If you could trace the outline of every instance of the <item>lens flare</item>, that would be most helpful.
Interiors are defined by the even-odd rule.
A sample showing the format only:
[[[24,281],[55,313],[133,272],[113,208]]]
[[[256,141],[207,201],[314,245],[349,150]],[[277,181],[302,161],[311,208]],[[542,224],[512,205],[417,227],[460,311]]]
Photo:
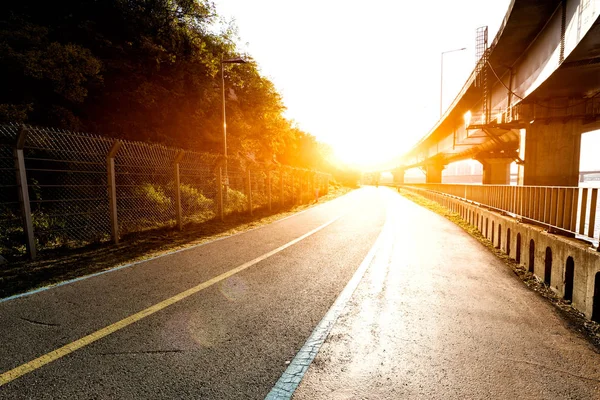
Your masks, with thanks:
[[[233,276],[219,283],[219,290],[222,295],[227,299],[232,302],[238,301],[244,297],[247,291],[247,286],[244,280],[237,276]]]

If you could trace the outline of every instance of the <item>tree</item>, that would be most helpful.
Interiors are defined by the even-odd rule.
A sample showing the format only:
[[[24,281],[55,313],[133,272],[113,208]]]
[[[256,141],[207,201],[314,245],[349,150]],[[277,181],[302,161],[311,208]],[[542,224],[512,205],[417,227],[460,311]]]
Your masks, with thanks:
[[[0,84],[5,89],[0,92],[0,122],[23,122],[91,132],[127,139],[148,141],[203,151],[220,152],[222,148],[222,112],[220,59],[240,56],[235,44],[236,28],[228,24],[222,32],[215,32],[214,24],[218,17],[213,4],[206,0],[67,0],[56,2],[23,1],[3,3],[0,24]],[[228,144],[231,154],[239,152],[260,160],[271,160],[275,157],[282,162],[307,168],[328,167],[321,146],[314,137],[296,127],[282,115],[285,109],[280,95],[271,82],[260,74],[255,63],[247,56],[249,63],[226,65],[225,80],[229,98],[227,102]]]

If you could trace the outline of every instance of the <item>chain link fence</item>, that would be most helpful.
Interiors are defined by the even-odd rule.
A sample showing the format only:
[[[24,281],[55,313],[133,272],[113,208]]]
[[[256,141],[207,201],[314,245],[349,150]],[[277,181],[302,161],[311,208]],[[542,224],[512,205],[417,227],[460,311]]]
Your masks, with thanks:
[[[123,141],[90,134],[19,125],[0,125],[0,255],[10,260],[27,254],[34,259],[36,252],[63,247],[79,247],[97,242],[118,241],[127,235],[155,229],[179,227],[223,217],[235,213],[251,213],[258,210],[277,210],[297,204],[313,201],[328,191],[330,175],[276,164],[264,164],[248,159],[196,152],[139,142]]]
[[[16,132],[8,127],[0,126],[0,236],[2,239],[1,249],[3,253],[23,253],[25,250],[25,245],[23,239],[23,228],[20,216],[20,205],[14,155],[14,149],[16,141]]]

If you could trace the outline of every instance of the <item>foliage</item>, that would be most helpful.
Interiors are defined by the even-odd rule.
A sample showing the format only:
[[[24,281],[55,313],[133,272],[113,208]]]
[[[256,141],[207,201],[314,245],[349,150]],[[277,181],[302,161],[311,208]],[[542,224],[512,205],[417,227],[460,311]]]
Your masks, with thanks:
[[[238,213],[244,212],[247,208],[248,204],[248,200],[246,195],[239,191],[227,187],[226,196],[224,196],[225,208],[224,210],[225,214]]]
[[[180,188],[182,208],[185,214],[187,214],[196,222],[205,221],[214,218],[215,214],[214,209],[214,200],[208,198],[199,190],[188,184],[182,184]]]
[[[161,185],[149,183],[146,183],[136,188],[136,195],[140,200],[140,208],[145,209],[154,208],[163,211],[167,209],[171,206],[171,200]]]
[[[239,153],[254,159],[270,161],[276,158],[279,162],[300,167],[317,169],[325,164],[326,153],[315,138],[299,129],[283,116],[284,105],[272,82],[260,75],[258,68],[248,55],[241,55],[235,46],[236,28],[230,24],[219,32],[214,27],[219,18],[212,3],[207,0],[66,0],[58,2],[21,1],[3,2],[0,14],[0,103],[0,122],[22,122],[91,132],[127,139],[157,142],[173,146],[220,153],[222,148],[221,58],[243,57],[251,62],[243,64],[224,64],[227,104],[228,146],[230,156]]]
[[[361,176],[361,172],[350,168],[343,168],[339,169],[336,169],[332,172],[336,180],[345,186],[353,188],[358,187]]]
[[[190,208],[211,209],[213,208],[214,201],[206,197],[197,189],[190,185],[186,184],[182,184],[180,187],[181,199],[182,207],[186,209]]]

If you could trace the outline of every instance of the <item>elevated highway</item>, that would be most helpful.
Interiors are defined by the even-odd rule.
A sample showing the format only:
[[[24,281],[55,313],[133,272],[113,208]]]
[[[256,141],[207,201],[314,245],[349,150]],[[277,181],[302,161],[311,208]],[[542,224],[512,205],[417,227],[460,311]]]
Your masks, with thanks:
[[[579,180],[579,158],[581,133],[600,129],[600,0],[513,0],[497,34],[488,47],[486,43],[480,60],[454,101],[438,122],[403,158],[399,171],[417,167],[425,169],[428,183],[440,183],[444,166],[451,162],[472,158],[479,160],[484,166],[483,184],[508,184],[510,177],[509,165],[515,160],[519,165],[519,185],[547,185],[576,186]]]

